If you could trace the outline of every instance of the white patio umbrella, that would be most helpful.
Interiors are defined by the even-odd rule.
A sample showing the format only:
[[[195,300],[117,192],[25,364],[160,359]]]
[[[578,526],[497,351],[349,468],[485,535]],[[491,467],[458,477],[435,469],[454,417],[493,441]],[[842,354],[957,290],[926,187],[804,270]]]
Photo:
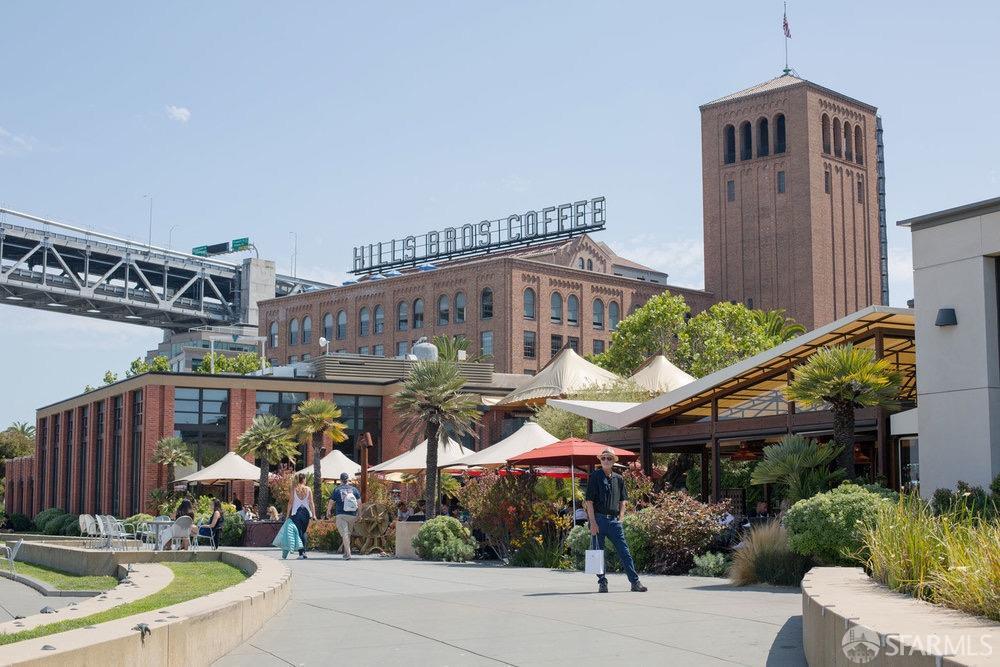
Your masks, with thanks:
[[[511,435],[489,447],[464,457],[455,462],[455,466],[494,468],[504,466],[509,459],[532,450],[559,441],[556,437],[552,435],[535,422],[528,421]]]
[[[369,468],[369,472],[380,473],[412,473],[421,472],[426,469],[427,443],[426,439],[414,448],[394,458]],[[460,459],[473,453],[473,451],[464,447],[459,443],[449,437],[439,443],[438,452],[438,468],[445,468],[450,466]]]
[[[357,476],[361,471],[361,466],[349,458],[339,450],[335,449],[322,458],[320,462],[322,481],[339,480],[341,473],[345,472],[352,478]],[[310,465],[297,472],[308,475],[314,473],[314,465]]]
[[[213,464],[175,481],[179,483],[198,483],[210,485],[228,481],[252,481],[259,482],[261,469],[249,462],[234,452],[228,452],[220,460]]]

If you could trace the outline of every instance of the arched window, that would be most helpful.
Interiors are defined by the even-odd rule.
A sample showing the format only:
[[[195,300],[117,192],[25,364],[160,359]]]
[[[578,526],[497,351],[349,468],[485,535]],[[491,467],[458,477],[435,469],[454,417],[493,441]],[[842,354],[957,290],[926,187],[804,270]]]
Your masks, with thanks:
[[[494,305],[494,296],[492,288],[483,288],[481,295],[481,310],[480,319],[490,319],[493,317]]]
[[[842,157],[842,128],[840,118],[834,118],[833,125],[833,154],[837,157]]]
[[[758,119],[757,128],[757,157],[763,157],[769,155],[770,140],[769,131],[769,123],[767,117],[762,117]]]
[[[340,340],[345,339],[347,335],[347,316],[346,311],[342,310],[338,312],[337,317],[336,338]]]
[[[289,327],[288,331],[289,337],[289,345],[298,345],[299,323],[297,319],[292,319],[289,323]]]
[[[536,296],[535,292],[531,287],[524,290],[523,299],[523,308],[524,318],[530,320],[534,320],[536,316]]]
[[[322,336],[328,340],[331,340],[333,337],[333,317],[331,313],[326,313],[323,318],[323,331]]]
[[[409,310],[407,302],[400,302],[397,307],[397,331],[408,331]]]
[[[593,261],[592,259],[588,259],[587,262],[587,270],[593,270]]]
[[[752,158],[752,127],[750,121],[744,121],[740,127],[740,160],[748,160]]]
[[[824,113],[821,120],[822,132],[822,149],[824,154],[830,154],[831,150],[831,143],[830,120],[828,115]]]
[[[736,140],[735,129],[733,125],[726,125],[724,129],[723,141],[724,145],[724,164],[730,164],[735,163],[736,159]]]
[[[366,307],[362,307],[359,312],[359,336],[367,336],[370,329],[370,310]]]
[[[466,312],[466,295],[462,292],[457,292],[455,298],[455,304],[454,321],[457,325],[465,322]]]
[[[585,267],[585,261],[583,257],[579,257],[581,258],[578,258],[578,268],[580,269],[584,269]]]
[[[603,301],[600,299],[595,299],[593,303],[593,315],[592,324],[595,329],[604,329],[605,310]]]
[[[278,326],[277,322],[271,322],[269,330],[269,345],[272,349],[278,347]]]
[[[563,319],[563,301],[561,295],[557,292],[553,292],[550,301],[550,321],[553,322],[561,323]]]
[[[864,163],[863,155],[864,153],[864,143],[860,126],[856,125],[854,129],[855,159],[856,163],[860,165]]]
[[[418,329],[423,328],[424,322],[424,304],[423,300],[418,298],[413,302],[413,329]]]
[[[853,134],[850,123],[845,122],[843,127],[844,135],[844,155],[846,160],[853,160]]]
[[[608,310],[609,326],[611,330],[615,330],[620,322],[620,307],[618,303],[614,301],[609,302]]]
[[[570,295],[567,300],[567,320],[569,324],[574,325],[579,324],[579,298],[575,295]]]
[[[382,334],[384,331],[384,310],[381,305],[377,305],[374,310],[374,334]]]
[[[786,148],[786,122],[784,114],[777,114],[774,119],[774,154],[781,154],[785,152]]]
[[[439,297],[437,310],[438,312],[438,325],[448,325],[450,318],[450,300],[448,295],[443,294]]]
[[[312,322],[310,316],[304,316],[302,323],[302,344],[306,344],[310,343],[311,339]]]

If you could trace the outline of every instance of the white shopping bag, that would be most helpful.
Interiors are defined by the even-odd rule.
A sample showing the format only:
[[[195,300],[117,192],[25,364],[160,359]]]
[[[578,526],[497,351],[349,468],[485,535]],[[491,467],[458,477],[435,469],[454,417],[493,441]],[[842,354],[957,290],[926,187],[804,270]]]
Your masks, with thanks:
[[[591,548],[585,551],[585,573],[599,575],[605,574],[605,554],[603,548],[598,548],[598,540],[597,536],[592,536],[591,543]]]

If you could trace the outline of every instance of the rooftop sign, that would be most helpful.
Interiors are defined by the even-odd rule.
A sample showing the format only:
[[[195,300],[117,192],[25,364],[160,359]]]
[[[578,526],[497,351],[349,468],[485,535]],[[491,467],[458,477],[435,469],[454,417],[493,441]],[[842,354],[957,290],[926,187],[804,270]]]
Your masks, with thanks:
[[[398,267],[409,267],[436,260],[483,254],[496,250],[528,246],[560,238],[567,238],[605,228],[605,196],[588,199],[510,215],[505,218],[465,224],[460,227],[448,227],[438,231],[355,247],[352,274],[365,274]]]

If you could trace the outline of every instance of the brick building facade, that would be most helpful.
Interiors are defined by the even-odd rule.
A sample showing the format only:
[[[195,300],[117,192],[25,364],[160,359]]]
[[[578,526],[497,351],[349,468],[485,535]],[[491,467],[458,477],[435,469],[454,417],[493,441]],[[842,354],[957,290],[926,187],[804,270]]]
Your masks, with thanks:
[[[705,288],[720,300],[733,300],[763,309],[784,308],[787,313],[810,330],[873,304],[883,304],[884,243],[880,236],[875,107],[785,73],[785,75],[701,106],[704,215]]]

